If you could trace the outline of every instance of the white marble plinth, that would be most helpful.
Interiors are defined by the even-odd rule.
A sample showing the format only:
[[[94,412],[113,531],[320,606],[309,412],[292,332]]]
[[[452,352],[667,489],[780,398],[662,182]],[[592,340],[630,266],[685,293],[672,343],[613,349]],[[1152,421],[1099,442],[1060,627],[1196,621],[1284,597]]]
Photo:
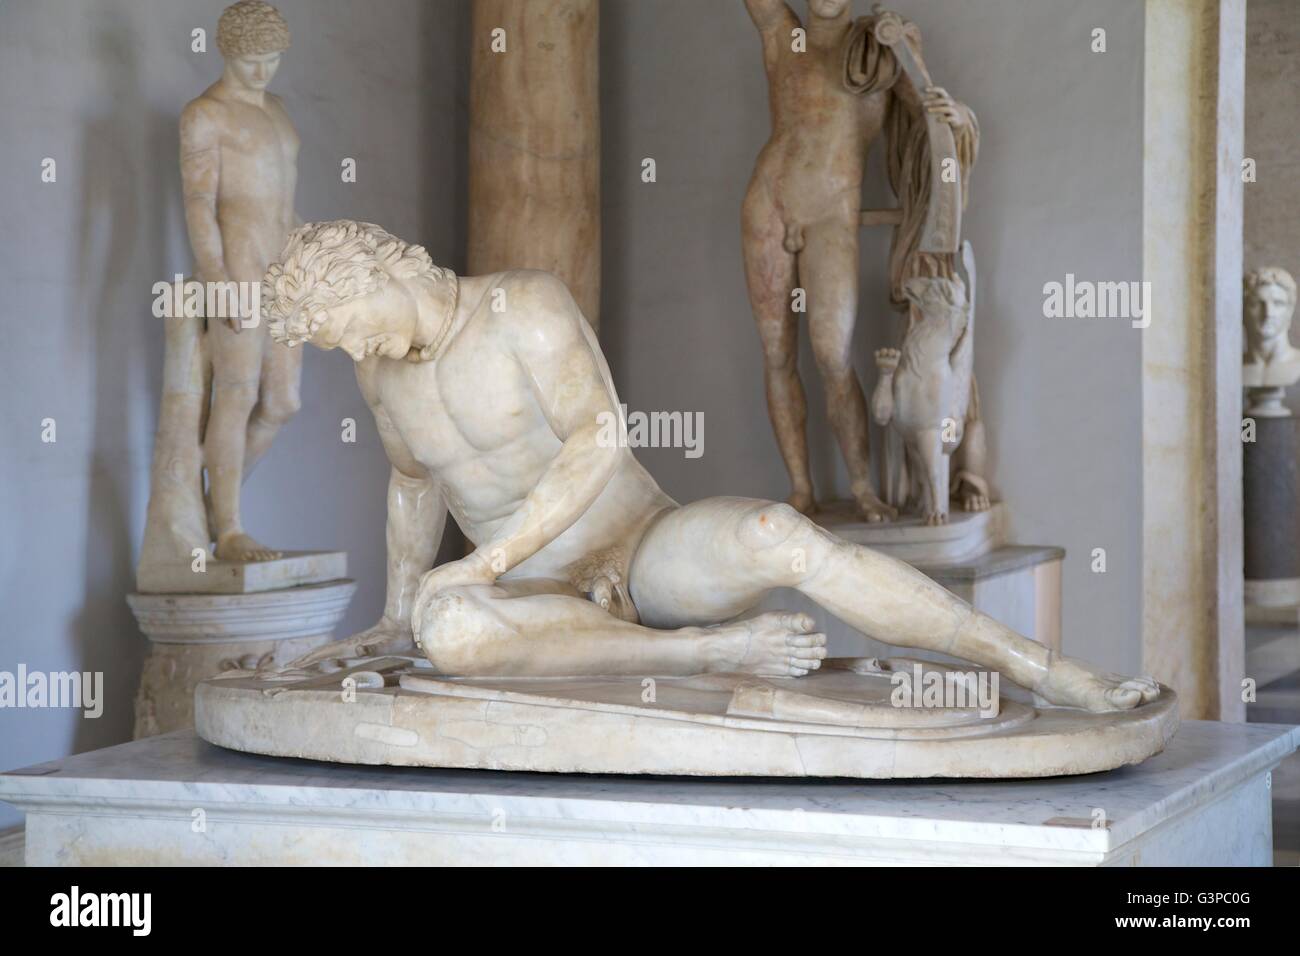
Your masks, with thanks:
[[[205,562],[202,571],[196,571],[188,557],[170,564],[143,565],[137,569],[137,588],[143,594],[244,594],[269,591],[339,580],[347,577],[347,555],[341,551],[290,551],[275,559],[251,562],[229,562],[214,558]]]
[[[913,565],[935,566],[974,560],[1000,546],[1005,539],[1005,508],[999,501],[983,512],[950,511],[948,523],[928,526],[920,517],[906,516],[894,521],[874,523],[861,520],[848,502],[833,502],[812,516],[813,520],[838,536],[875,549]]]
[[[329,640],[347,608],[356,586],[354,581],[346,580],[246,594],[131,594],[126,598],[150,644],[135,703],[135,737],[143,737],[194,725],[194,688],[201,680],[232,669],[286,663]]]
[[[654,779],[343,766],[235,753],[206,744],[189,732],[168,734],[0,775],[0,797],[25,811],[28,865],[187,865],[819,864],[948,865],[1267,865],[1272,861],[1269,771],[1297,747],[1297,727],[1187,722],[1165,752],[1138,766],[1082,777],[1009,782],[895,782]]]
[[[819,670],[800,678],[764,678],[729,673],[645,681],[635,677],[461,678],[438,675],[422,658],[361,658],[327,674],[232,674],[201,682],[195,692],[195,730],[205,741],[242,752],[363,764],[527,771],[718,776],[913,778],[1016,778],[1092,773],[1146,760],[1164,748],[1178,726],[1177,696],[1164,686],[1156,698],[1129,710],[1101,714],[1066,708],[1036,708],[992,693],[999,687],[986,681],[987,699],[974,699],[981,678],[907,660],[827,659]],[[966,687],[962,700],[923,696],[925,686]],[[897,695],[903,683],[916,690],[910,702]]]

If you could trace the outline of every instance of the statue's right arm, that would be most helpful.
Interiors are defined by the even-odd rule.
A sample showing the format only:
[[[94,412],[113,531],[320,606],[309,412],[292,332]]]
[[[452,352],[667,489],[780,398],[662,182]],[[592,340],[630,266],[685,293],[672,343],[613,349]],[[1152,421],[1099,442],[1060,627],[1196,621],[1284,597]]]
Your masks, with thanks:
[[[381,440],[392,466],[387,496],[386,542],[387,546],[387,586],[384,619],[409,630],[413,606],[421,577],[433,567],[443,534],[447,512],[443,498],[435,483],[410,452],[382,405],[375,403],[372,408]]]
[[[783,28],[792,29],[800,24],[796,15],[785,0],[745,0],[745,6],[755,26],[761,34],[765,35]]]
[[[220,131],[214,112],[217,106],[198,99],[189,103],[182,113],[180,127],[180,159],[186,222],[198,278],[203,281],[225,281],[227,276],[223,245],[217,214],[217,202],[220,174]]]

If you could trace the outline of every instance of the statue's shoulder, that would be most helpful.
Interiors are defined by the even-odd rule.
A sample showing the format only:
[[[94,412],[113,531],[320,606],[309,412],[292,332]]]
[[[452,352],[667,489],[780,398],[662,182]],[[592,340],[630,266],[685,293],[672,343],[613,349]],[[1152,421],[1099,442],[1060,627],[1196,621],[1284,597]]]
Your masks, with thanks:
[[[517,346],[533,345],[549,350],[573,339],[573,331],[584,321],[580,310],[564,282],[552,273],[540,270],[515,269],[493,275],[482,301],[493,325],[504,332]]]
[[[513,269],[498,274],[494,279],[492,286],[505,290],[512,299],[517,298],[517,304],[528,312],[545,311],[557,309],[564,311],[573,306],[573,299],[565,283],[557,276],[547,271],[534,269]]]
[[[223,124],[229,110],[227,104],[215,95],[213,86],[209,88],[186,104],[181,113],[181,126],[208,125],[219,126]]]

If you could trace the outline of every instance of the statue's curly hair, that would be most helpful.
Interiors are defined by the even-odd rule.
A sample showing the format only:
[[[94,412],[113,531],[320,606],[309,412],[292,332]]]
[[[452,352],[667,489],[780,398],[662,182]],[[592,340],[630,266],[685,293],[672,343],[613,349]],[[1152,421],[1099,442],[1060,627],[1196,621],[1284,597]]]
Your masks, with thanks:
[[[224,10],[219,19],[216,40],[219,51],[225,57],[234,57],[267,54],[282,51],[290,47],[290,35],[287,23],[277,9],[262,0],[240,0]]]
[[[292,346],[309,340],[323,322],[322,312],[343,302],[383,289],[390,277],[406,278],[441,273],[423,247],[403,242],[376,224],[345,220],[303,224],[291,234],[278,262],[271,264],[262,281],[261,301],[272,339]]]
[[[1243,282],[1243,293],[1246,297],[1257,295],[1259,290],[1268,285],[1278,285],[1286,291],[1291,305],[1295,306],[1297,302],[1297,282],[1286,270],[1279,267],[1265,267],[1248,272],[1245,276]]]

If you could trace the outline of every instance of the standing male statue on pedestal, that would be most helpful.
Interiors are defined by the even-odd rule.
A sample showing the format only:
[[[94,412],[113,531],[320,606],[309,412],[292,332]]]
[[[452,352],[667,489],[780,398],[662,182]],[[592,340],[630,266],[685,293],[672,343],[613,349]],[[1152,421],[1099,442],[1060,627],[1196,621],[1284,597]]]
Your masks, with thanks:
[[[747,285],[764,352],[767,402],[778,444],[793,485],[789,503],[805,514],[816,510],[805,430],[808,409],[797,369],[799,324],[793,297],[800,288],[805,295],[811,344],[826,392],[826,407],[848,471],[858,517],[873,522],[896,518],[896,509],[877,498],[871,487],[866,402],[852,362],[851,346],[858,306],[858,229],[865,222],[896,225],[890,260],[891,297],[896,308],[908,308],[903,282],[917,276],[953,279],[965,183],[979,144],[975,114],[937,85],[917,86],[913,72],[926,84],[918,30],[895,14],[882,11],[854,22],[848,0],[810,0],[805,24],[784,0],[745,0],[761,38],[772,113],[772,135],[760,154],[742,208],[742,235]],[[869,149],[883,130],[889,142],[888,173],[901,208],[863,213],[861,187]],[[967,464],[963,502],[968,511],[988,508],[988,489],[978,474],[983,462]],[[982,448],[982,430],[968,426],[971,448]],[[952,162],[945,179],[936,174],[932,160]]]
[[[299,654],[326,639],[346,609],[355,585],[346,578],[346,555],[341,552],[282,552],[263,545],[244,532],[240,512],[241,483],[300,404],[301,352],[272,343],[260,314],[260,283],[266,268],[280,253],[297,220],[294,209],[298,136],[280,100],[266,91],[291,37],[280,12],[261,0],[240,0],[221,13],[215,41],[225,61],[221,77],[185,107],[180,120],[180,156],[186,218],[204,308],[191,308],[188,282],[184,308],[166,308],[163,386],[151,473],[150,497],[135,593],[127,599],[151,645],[136,701],[136,736],[165,732],[192,724],[194,685],[224,670]]]
[[[258,316],[212,315],[205,319],[183,315],[168,317],[165,379],[148,519],[139,575],[141,590],[150,590],[154,572],[181,563],[188,568],[194,550],[216,543],[215,556],[224,561],[261,561],[280,557],[279,551],[264,547],[243,531],[240,515],[240,485],[284,423],[298,409],[302,353],[274,346]],[[241,0],[222,12],[216,39],[226,63],[221,78],[185,107],[181,117],[181,166],[187,226],[196,265],[195,277],[206,289],[217,283],[259,283],[266,267],[279,253],[296,222],[293,204],[299,138],[280,100],[265,90],[289,44],[289,29],[279,12],[261,0]],[[202,470],[207,467],[209,510],[203,501]]]

